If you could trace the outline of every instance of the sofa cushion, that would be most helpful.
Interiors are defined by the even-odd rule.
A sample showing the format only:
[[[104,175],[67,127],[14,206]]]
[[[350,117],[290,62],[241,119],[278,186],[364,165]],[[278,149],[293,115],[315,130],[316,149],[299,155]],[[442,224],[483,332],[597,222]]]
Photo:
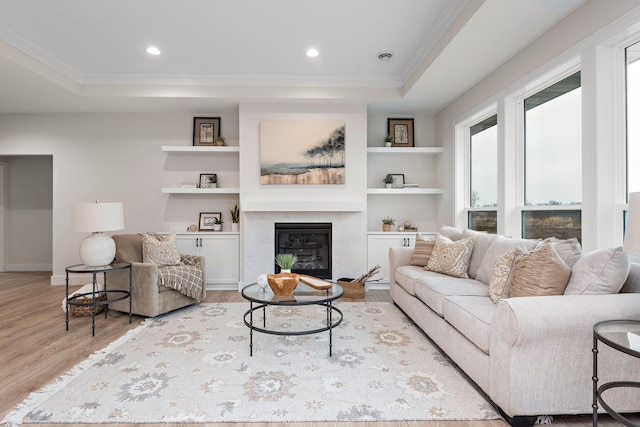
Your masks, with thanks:
[[[142,234],[117,234],[112,236],[116,245],[115,261],[136,262],[143,262],[142,249]]]
[[[396,268],[394,275],[395,282],[409,294],[415,296],[415,279],[426,273],[422,267],[416,266],[404,265]]]
[[[439,233],[440,234],[448,238],[453,241],[461,240],[462,236],[463,230],[455,227],[447,226],[445,225],[440,228]]]
[[[569,282],[564,293],[567,295],[597,295],[618,293],[624,284],[629,272],[630,265],[628,255],[624,253],[622,247],[592,251],[582,256],[574,265]]]
[[[552,237],[544,240],[551,243],[560,256],[569,267],[573,267],[577,260],[581,257],[582,253],[582,249],[580,243],[576,238],[564,239],[560,239]]]
[[[487,297],[473,296],[451,296],[446,298],[443,304],[444,318],[450,324],[485,353],[489,355],[490,332],[496,306]]]
[[[470,258],[469,265],[468,274],[470,278],[477,279],[478,271],[485,255],[493,242],[499,235],[480,232],[474,230],[466,229],[462,235],[462,239],[472,237],[474,240],[474,244],[473,251]],[[488,285],[488,280],[484,282]]]
[[[160,266],[180,264],[180,254],[177,245],[177,238],[175,232],[171,232],[169,235],[165,236],[149,233],[143,233],[143,243],[142,247],[143,261],[145,263],[152,263]]]
[[[571,270],[558,254],[550,242],[543,242],[530,252],[516,259],[514,263],[510,293],[510,297],[553,295],[562,295],[568,283]]]
[[[524,247],[528,250],[534,249],[538,243],[537,241],[525,239],[513,239],[498,235],[492,242],[486,251],[477,272],[476,279],[486,284],[490,284],[496,260],[503,255],[517,247]],[[474,251],[477,251],[477,242]]]
[[[512,249],[496,259],[494,265],[493,271],[489,285],[490,297],[493,303],[497,303],[500,299],[509,297],[512,277],[513,266],[516,259],[528,252],[527,248],[522,245]]]
[[[455,242],[437,233],[435,240],[435,244],[431,256],[425,269],[432,271],[449,275],[455,277],[468,278],[467,271],[471,254],[473,250],[474,242],[473,238],[462,239]]]
[[[489,292],[487,285],[473,279],[456,278],[446,275],[434,272],[426,271],[426,274],[415,280],[415,293],[417,297],[437,314],[443,317],[443,304],[445,299],[450,296],[462,295],[473,296],[485,296],[489,302],[488,294]]]
[[[434,239],[425,239],[420,233],[416,233],[416,239],[413,253],[410,264],[423,267],[427,265],[432,253],[433,248],[435,243]]]

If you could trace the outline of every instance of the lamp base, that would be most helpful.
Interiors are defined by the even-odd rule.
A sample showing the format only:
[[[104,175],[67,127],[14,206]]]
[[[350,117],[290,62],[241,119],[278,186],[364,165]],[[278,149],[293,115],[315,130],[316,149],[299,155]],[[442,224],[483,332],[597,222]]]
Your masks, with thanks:
[[[109,236],[101,232],[95,232],[81,240],[80,248],[80,258],[83,264],[87,266],[93,267],[109,265],[114,259],[116,251],[114,240]]]

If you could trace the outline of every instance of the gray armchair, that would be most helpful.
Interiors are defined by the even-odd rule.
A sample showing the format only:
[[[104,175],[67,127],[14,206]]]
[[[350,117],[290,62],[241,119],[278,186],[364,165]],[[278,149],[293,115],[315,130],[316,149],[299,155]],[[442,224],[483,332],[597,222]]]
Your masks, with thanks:
[[[121,234],[112,236],[116,244],[116,261],[132,262],[132,313],[143,316],[152,317],[204,300],[206,294],[204,257],[182,255],[183,263],[197,267],[202,271],[202,279],[201,294],[193,298],[184,295],[177,291],[160,284],[160,268],[155,264],[143,263],[143,239],[141,234]],[[129,270],[121,270],[108,274],[107,279],[107,289],[128,290],[129,282]],[[109,304],[109,308],[129,313],[129,301],[127,299]]]

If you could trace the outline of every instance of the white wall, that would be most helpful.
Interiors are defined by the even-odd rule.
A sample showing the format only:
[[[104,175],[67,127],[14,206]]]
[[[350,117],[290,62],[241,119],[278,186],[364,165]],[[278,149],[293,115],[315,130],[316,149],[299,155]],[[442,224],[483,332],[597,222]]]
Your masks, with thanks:
[[[500,111],[504,111],[506,98],[513,93],[524,89],[527,84],[564,63],[586,54],[592,57],[583,63],[583,72],[588,76],[597,72],[592,68],[597,66],[590,52],[594,47],[626,29],[640,20],[640,8],[636,0],[622,0],[614,2],[591,0],[522,51],[439,113],[436,118],[438,139],[446,149],[440,167],[440,178],[445,191],[439,214],[440,223],[456,224],[462,226],[459,213],[464,207],[455,197],[456,177],[461,173],[449,173],[456,170],[454,139],[454,124],[492,104],[497,104]],[[588,210],[583,210],[583,225],[596,224],[605,218],[595,216],[594,207],[598,204],[611,204],[611,199],[594,201],[588,193],[595,191],[592,184],[599,180],[598,175],[614,174],[614,164],[601,165],[602,152],[592,150],[612,149],[612,132],[605,135],[597,126],[598,121],[594,120],[592,107],[583,126],[583,135],[597,134],[601,139],[598,143],[592,140],[583,147],[583,156],[593,161],[587,165],[583,164],[583,170],[591,174],[584,182],[583,191],[591,205]],[[583,243],[585,250],[615,245],[618,241],[609,233],[605,236],[595,230],[583,229]],[[602,100],[604,96],[588,93],[597,89],[589,84],[583,86],[583,100]],[[519,235],[520,230],[504,230],[507,234]],[[515,140],[509,139],[504,144],[514,144]]]
[[[192,145],[193,116],[221,116],[222,130],[229,145],[238,145],[238,113],[212,114],[158,115],[36,114],[0,114],[0,155],[53,155],[53,269],[52,284],[64,284],[64,267],[79,263],[78,246],[84,234],[71,232],[70,216],[71,204],[77,201],[120,201],[124,203],[126,229],[118,232],[170,231],[184,231],[189,224],[197,223],[199,212],[220,211],[228,215],[228,209],[238,200],[215,199],[204,197],[164,195],[160,189],[165,186],[177,186],[184,180],[196,181],[200,172],[217,172],[213,168],[227,166],[200,159],[185,160],[171,157],[160,150],[162,145]]]
[[[7,183],[6,187],[5,228],[4,242],[5,248],[5,271],[51,271],[52,265],[52,160],[52,156],[11,156],[9,157],[0,157],[0,161],[6,162],[6,173]]]

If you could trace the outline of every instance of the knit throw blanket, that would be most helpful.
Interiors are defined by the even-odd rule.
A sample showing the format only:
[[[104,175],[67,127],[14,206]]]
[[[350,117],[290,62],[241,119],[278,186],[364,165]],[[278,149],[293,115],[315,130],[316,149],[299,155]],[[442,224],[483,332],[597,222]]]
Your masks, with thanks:
[[[158,279],[159,285],[175,290],[186,296],[194,299],[199,302],[202,294],[203,278],[203,274],[202,269],[198,265],[197,257],[188,255],[182,255],[181,260],[182,264],[178,265],[163,266],[159,268],[159,277]]]

